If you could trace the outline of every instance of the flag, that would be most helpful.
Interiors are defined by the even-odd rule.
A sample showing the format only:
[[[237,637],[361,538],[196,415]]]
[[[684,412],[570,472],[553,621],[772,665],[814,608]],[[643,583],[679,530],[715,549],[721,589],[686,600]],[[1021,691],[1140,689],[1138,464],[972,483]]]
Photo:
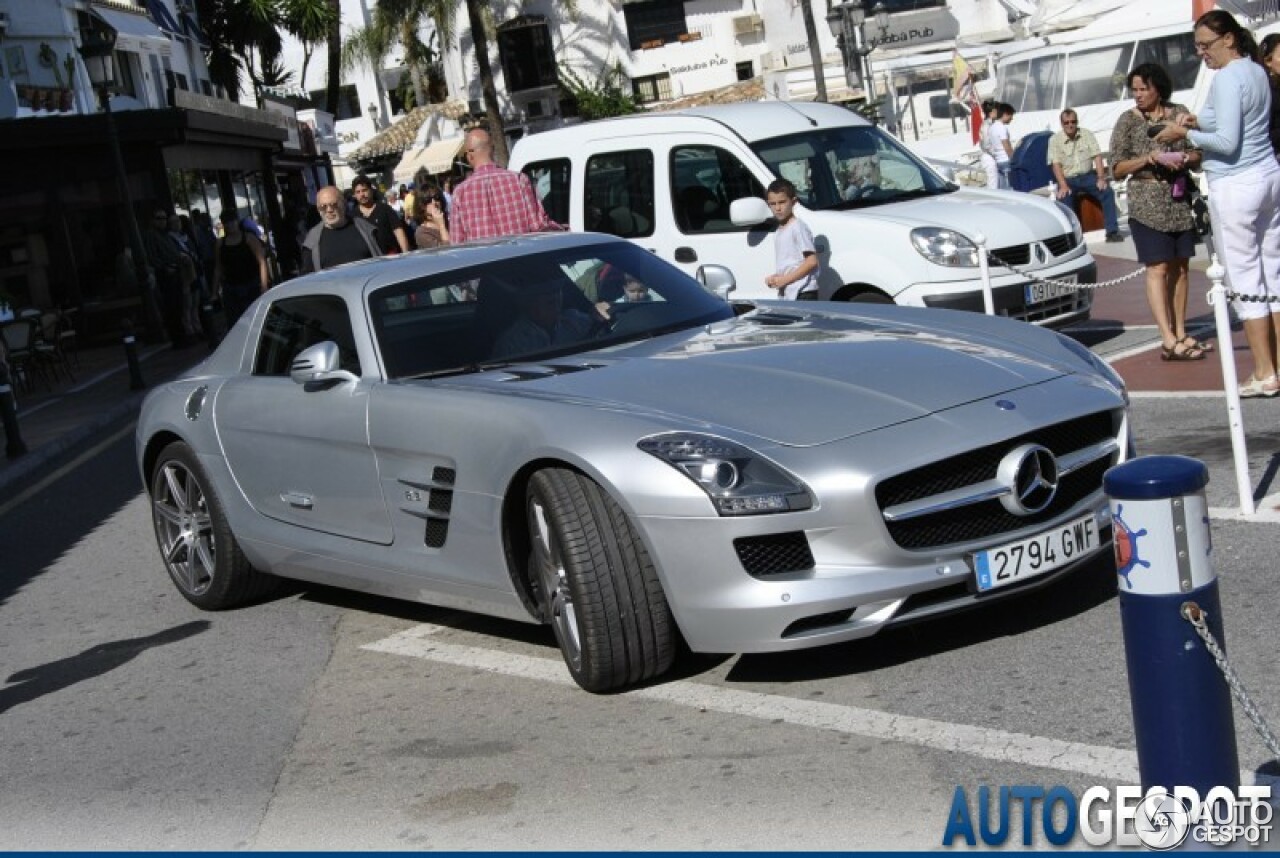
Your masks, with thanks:
[[[952,96],[953,100],[967,106],[970,112],[970,126],[972,142],[978,144],[983,117],[977,93],[974,73],[965,59],[953,47],[953,79]]]

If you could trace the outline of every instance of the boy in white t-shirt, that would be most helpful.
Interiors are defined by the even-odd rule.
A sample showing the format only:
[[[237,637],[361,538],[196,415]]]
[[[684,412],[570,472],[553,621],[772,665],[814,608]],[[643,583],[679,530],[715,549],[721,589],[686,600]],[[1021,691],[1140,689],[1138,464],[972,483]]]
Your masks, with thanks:
[[[817,273],[820,265],[812,234],[808,227],[793,214],[798,195],[793,183],[785,179],[777,179],[768,186],[766,199],[779,224],[775,237],[776,273],[766,277],[766,285],[778,290],[780,298],[796,300],[818,300]]]

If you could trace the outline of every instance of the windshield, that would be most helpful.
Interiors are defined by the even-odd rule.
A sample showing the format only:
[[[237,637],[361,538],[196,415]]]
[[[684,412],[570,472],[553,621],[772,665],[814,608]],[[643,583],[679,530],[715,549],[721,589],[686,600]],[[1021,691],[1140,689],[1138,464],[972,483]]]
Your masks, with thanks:
[[[377,289],[369,295],[369,311],[388,379],[477,371],[501,364],[577,354],[733,317],[732,307],[684,273],[632,243],[619,241],[533,254],[514,255],[500,261],[457,269]]]
[[[873,126],[854,126],[819,130],[760,141],[752,147],[778,177],[788,179],[796,186],[800,200],[811,210],[860,208],[885,204],[909,198],[947,193],[955,189],[888,135]]]

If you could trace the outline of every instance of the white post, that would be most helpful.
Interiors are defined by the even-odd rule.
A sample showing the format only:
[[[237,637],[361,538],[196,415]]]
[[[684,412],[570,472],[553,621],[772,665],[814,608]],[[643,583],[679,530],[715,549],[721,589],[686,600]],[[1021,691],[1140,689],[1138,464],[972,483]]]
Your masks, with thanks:
[[[978,232],[974,237],[978,252],[978,265],[983,294],[984,310],[985,315],[995,315],[994,303],[986,244],[987,240],[983,232]]]
[[[1211,263],[1206,272],[1212,284],[1208,297],[1213,309],[1227,405],[1234,466],[1242,515],[1253,515],[1256,509],[1248,470],[1246,442],[1244,432],[1228,309],[1228,301],[1224,284],[1225,270],[1214,253],[1211,257]]]

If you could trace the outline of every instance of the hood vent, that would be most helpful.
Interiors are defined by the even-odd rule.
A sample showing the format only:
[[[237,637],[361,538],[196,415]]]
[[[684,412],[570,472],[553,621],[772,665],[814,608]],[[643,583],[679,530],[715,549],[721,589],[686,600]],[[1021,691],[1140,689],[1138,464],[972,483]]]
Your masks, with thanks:
[[[514,382],[536,380],[601,368],[607,365],[600,363],[588,363],[568,364],[548,363],[544,364],[515,367],[507,367],[503,371],[508,377],[502,380]]]

